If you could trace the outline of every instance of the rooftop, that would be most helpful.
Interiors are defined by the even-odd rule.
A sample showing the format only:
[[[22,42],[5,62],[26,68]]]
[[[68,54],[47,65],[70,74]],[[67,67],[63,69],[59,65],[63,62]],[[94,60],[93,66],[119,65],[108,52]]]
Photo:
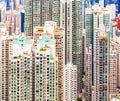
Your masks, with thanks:
[[[22,35],[17,39],[12,41],[14,42],[11,43],[16,44],[23,45],[23,46],[28,44],[32,44],[32,41],[28,40],[26,36]]]
[[[55,45],[55,40],[49,38],[49,37],[46,36],[44,37],[40,40],[37,41],[37,44],[41,44],[45,46],[46,45],[50,46],[51,45]]]

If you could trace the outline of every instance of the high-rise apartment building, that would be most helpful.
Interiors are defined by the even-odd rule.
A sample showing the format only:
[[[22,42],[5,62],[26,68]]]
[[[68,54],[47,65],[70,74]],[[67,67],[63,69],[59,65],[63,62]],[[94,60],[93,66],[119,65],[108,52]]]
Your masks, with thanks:
[[[67,64],[65,68],[64,66],[63,73],[63,101],[76,101],[77,99],[77,66],[71,64]]]
[[[100,31],[96,29],[96,32],[94,34],[94,101],[109,101],[109,49],[110,47],[109,48],[110,43],[109,45],[110,40],[109,39],[109,34],[111,33],[105,32],[100,32]]]
[[[65,64],[66,64],[72,61],[72,1],[70,0],[64,0],[66,1],[61,1],[61,6],[62,4],[61,9],[61,24],[60,22],[61,26],[62,28],[63,26],[65,33]]]
[[[80,75],[76,77],[78,77],[78,88],[78,92],[81,92],[82,90],[82,79],[83,75],[82,77],[83,69],[83,63],[82,59],[83,61],[82,50],[82,33],[83,23],[82,25],[83,21],[83,0],[82,1],[80,0],[64,0],[58,1],[60,0],[54,0],[54,2],[53,9],[55,9],[51,11],[53,11],[53,15],[52,20],[55,20],[58,24],[58,26],[63,27],[65,32],[65,64],[67,64],[71,62],[75,65],[78,65],[78,72],[79,70],[78,75]],[[59,14],[60,12],[60,16]]]
[[[3,101],[8,101],[9,95],[8,96],[8,91],[9,85],[8,87],[9,82],[8,79],[9,81],[8,75],[9,77],[9,67],[8,69],[9,61],[9,43],[10,43],[12,38],[11,37],[6,35],[2,35],[1,37],[0,35],[0,48],[1,46],[0,51],[0,62],[1,60],[0,65],[0,73],[1,71],[0,76],[0,99]]]
[[[36,1],[30,0],[25,0],[25,29],[26,35],[31,36],[33,35],[33,28],[36,26],[40,25],[40,0],[34,0]]]
[[[25,56],[12,57],[10,58],[9,63],[9,100],[13,100],[11,101],[15,100],[19,101],[24,100],[24,101],[31,100],[32,95],[31,92],[32,92],[31,85],[31,76],[32,78],[31,73],[32,75],[31,69],[32,63],[30,54],[24,53],[22,54]]]
[[[19,36],[13,39],[11,43],[10,41],[9,48],[9,77],[9,100],[15,100],[19,101],[24,100],[24,101],[31,100],[32,96],[32,81],[31,83],[32,79],[32,55],[31,51],[32,49],[33,41],[32,39],[28,39],[26,36],[22,35],[20,36]]]
[[[117,94],[117,61],[118,63],[117,58],[117,54],[115,50],[111,48],[110,49],[110,94]]]
[[[116,27],[114,27],[114,23],[115,25],[114,20],[116,17],[116,5],[114,4],[109,4],[111,5],[107,5],[106,7],[110,12],[110,19],[111,17],[110,24],[110,30],[113,36],[116,35]]]
[[[82,47],[82,33],[83,23],[82,25],[83,21],[83,0],[82,1],[80,0],[64,0],[58,1],[60,0],[54,0],[53,4],[53,8],[52,13],[53,11],[52,20],[55,20],[58,24],[58,26],[63,27],[65,32],[65,64],[67,64],[71,62],[73,62],[74,65],[78,65],[78,72],[79,70],[78,75],[79,75],[78,78],[79,79],[78,82],[78,92],[81,92],[82,90],[82,80],[83,66],[82,62],[83,64]]]
[[[85,91],[84,97],[85,95],[85,101],[92,101],[92,45],[88,46],[90,47],[86,47],[85,54],[85,65],[84,72],[85,70],[84,84],[84,91],[85,89],[84,93]]]
[[[62,20],[64,19],[61,19],[62,13],[62,6],[63,8],[61,0],[53,0],[52,3],[52,9],[53,7],[52,12],[52,21],[53,21],[57,22],[57,26],[60,27],[61,27],[61,20]],[[64,11],[63,10],[63,12],[64,12]]]
[[[88,45],[93,44],[93,39],[94,27],[94,23],[93,18],[94,20],[94,14],[92,8],[86,8],[85,11],[86,9],[85,13],[86,11],[85,15],[86,13],[85,18],[85,22],[86,36],[86,46],[90,46]]]
[[[73,65],[77,65],[78,69],[77,76],[78,77],[77,82],[78,82],[77,85],[78,86],[77,89],[79,94],[82,90],[83,86],[83,80],[82,82],[84,68],[83,63],[83,59],[84,61],[83,56],[83,50],[82,43],[83,45],[82,40],[83,42],[82,37],[83,21],[83,5],[84,7],[83,2],[83,0],[76,0],[72,1],[72,61]]]
[[[94,4],[96,5],[92,6],[92,8],[86,8],[85,10],[86,14],[85,17],[85,21],[86,37],[86,47],[90,45],[92,45],[92,57],[94,56],[93,50],[94,46],[94,43],[96,43],[96,41],[94,41],[95,31],[95,29],[106,30],[106,31],[110,31],[110,26],[111,28],[110,23],[110,18],[111,18],[110,14],[113,15],[110,13],[110,9],[108,9],[109,7],[108,8],[104,8],[98,4]],[[94,61],[93,59],[95,58],[92,58],[92,80],[92,84],[94,84]]]
[[[118,94],[120,90],[119,88],[120,86],[120,78],[119,80],[120,76],[119,77],[120,70],[120,52],[119,54],[120,48],[120,41],[119,37],[115,36],[111,38],[110,45],[110,94]]]
[[[83,24],[82,26],[83,20],[83,0],[65,0],[60,1],[58,0],[50,1],[52,0],[47,1],[47,0],[36,1],[28,0],[29,1],[25,1],[25,30],[26,34],[30,36],[34,36],[33,33],[33,29],[34,27],[39,25],[43,26],[44,22],[48,20],[55,20],[58,24],[58,26],[63,27],[65,32],[65,64],[70,63],[68,62],[73,62],[74,65],[78,65],[78,75],[80,75],[76,77],[78,77],[78,92],[81,92],[82,90],[82,82],[83,68],[83,64],[82,57],[83,59],[82,50],[82,30]]]
[[[2,61],[1,64],[1,75],[0,80],[1,80],[0,84],[0,88],[2,101],[10,100],[25,101],[29,100],[36,101],[36,100],[40,101],[47,100],[54,101],[58,101],[58,85],[59,87],[58,80],[58,60],[56,52],[56,46],[59,54],[60,53],[60,49],[58,49],[62,46],[58,46],[61,44],[57,44],[55,39],[51,38],[48,37],[50,36],[41,36],[43,37],[36,40],[35,40],[28,38],[27,37],[23,35],[19,36],[15,35],[16,36],[11,36],[12,39],[9,38],[11,37],[3,36],[0,38],[2,39],[0,43],[1,47],[0,56],[1,56],[0,60]],[[60,33],[56,33],[56,37],[57,39]],[[63,63],[61,59],[58,59],[60,63]],[[61,69],[63,65],[59,63],[59,67],[61,65]],[[61,30],[57,30],[57,32],[60,31],[60,32],[63,30],[59,29]],[[57,41],[60,42],[59,38]],[[61,58],[62,58],[62,54],[61,54]],[[59,57],[60,58],[60,55],[58,55]]]
[[[102,29],[103,27],[104,24],[106,30],[110,29],[110,18],[114,18],[114,16],[115,16],[113,12],[115,11],[113,9],[111,12],[109,11],[111,8],[111,6],[109,6],[106,8],[101,7],[99,4],[94,4],[96,5],[92,6],[92,8],[86,8],[85,12],[86,12],[85,18],[85,22],[86,34],[86,45],[93,44],[93,40],[91,39],[93,39],[94,31],[95,28],[99,28]]]
[[[5,19],[4,23],[6,23],[7,31],[9,31],[9,34],[16,33],[16,32],[20,32],[21,28],[21,21],[20,16],[20,12],[15,10],[8,10],[10,11],[6,11],[5,14]]]
[[[39,37],[47,36],[52,39],[55,39],[56,41],[56,55],[58,58],[58,84],[59,96],[58,94],[59,101],[62,101],[63,99],[63,69],[65,62],[65,51],[64,53],[65,49],[64,40],[65,36],[63,28],[57,27],[57,23],[52,21],[46,21],[44,27],[42,27],[38,26],[34,28],[34,37],[35,39],[39,39]]]
[[[37,100],[38,101],[45,101],[43,100],[47,101],[49,100],[50,101],[58,101],[58,60],[56,56],[55,44],[55,40],[54,39],[50,39],[50,38],[46,36],[46,37],[41,38],[43,39],[37,40],[37,41],[35,49],[35,101]]]
[[[35,1],[31,0],[27,0],[26,2],[26,0],[24,1],[25,3],[25,29],[26,35],[31,36],[33,36],[33,31],[34,27],[39,25],[43,26],[45,21],[53,20],[52,19],[52,1],[50,0],[33,0]]]

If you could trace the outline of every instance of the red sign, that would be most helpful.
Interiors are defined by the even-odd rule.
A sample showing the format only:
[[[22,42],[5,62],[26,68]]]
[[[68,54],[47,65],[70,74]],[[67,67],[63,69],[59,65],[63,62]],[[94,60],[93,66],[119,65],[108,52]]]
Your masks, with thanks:
[[[120,18],[119,17],[115,17],[117,18],[115,19],[117,24],[117,28],[120,30]]]

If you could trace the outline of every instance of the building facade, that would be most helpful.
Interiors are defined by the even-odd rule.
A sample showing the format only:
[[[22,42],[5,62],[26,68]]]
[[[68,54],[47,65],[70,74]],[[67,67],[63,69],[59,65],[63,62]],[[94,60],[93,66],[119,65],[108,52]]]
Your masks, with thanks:
[[[0,72],[1,72],[0,75],[0,91],[1,89],[0,97],[2,101],[5,101],[9,99],[8,91],[9,85],[8,87],[9,81],[7,80],[9,80],[8,76],[9,78],[9,67],[8,69],[9,61],[9,43],[10,43],[12,38],[9,37],[11,36],[7,36],[3,35],[4,36],[0,36],[0,40],[1,38],[0,43],[0,48],[1,46],[0,51],[0,61],[1,59]]]
[[[34,27],[39,25],[42,26],[43,26],[45,21],[51,21],[52,19],[52,0],[37,0],[35,1],[31,0],[27,0],[29,1],[24,1],[25,5],[25,27],[26,35],[31,36],[33,36],[33,31]]]
[[[67,64],[65,68],[63,70],[63,101],[76,101],[77,99],[77,67],[76,66],[71,64]]]
[[[84,82],[85,92],[85,96],[84,94],[85,98],[85,101],[92,101],[92,45],[88,46],[90,47],[86,47],[85,58],[86,62],[85,63],[85,73]]]
[[[55,40],[51,39],[50,38],[46,36],[47,37],[43,37],[40,41],[39,39],[36,44],[37,46],[36,45],[35,56],[35,101],[37,100],[38,101],[48,100],[53,101],[58,101],[58,60],[55,53],[56,52],[55,49]]]
[[[96,31],[95,35],[94,36],[94,95],[95,93],[94,97],[94,101],[109,101],[109,67],[110,69],[109,64],[109,47],[110,49],[109,44],[110,46],[109,41],[109,33],[102,32]]]
[[[52,39],[55,39],[56,41],[56,55],[58,58],[58,88],[59,94],[58,93],[59,98],[58,96],[59,101],[62,101],[63,99],[63,69],[65,62],[65,43],[64,39],[65,41],[65,36],[64,29],[57,26],[57,23],[52,21],[46,21],[44,27],[40,26],[35,27],[34,30],[34,35],[35,39],[38,39],[40,37],[47,36]]]
[[[31,90],[32,86],[32,55],[31,51],[33,43],[33,40],[32,39],[28,39],[26,36],[22,35],[15,38],[14,36],[14,38],[10,44],[9,45],[9,100],[16,100],[18,101],[25,100],[23,101],[32,100],[32,88]]]
[[[120,68],[119,70],[120,66],[120,53],[119,55],[120,48],[119,42],[120,43],[119,39],[120,41],[119,37],[115,36],[111,38],[110,45],[110,51],[111,49],[110,54],[110,94],[114,94],[112,95],[117,94],[118,94],[120,90],[119,91],[120,83],[119,76],[119,72]]]

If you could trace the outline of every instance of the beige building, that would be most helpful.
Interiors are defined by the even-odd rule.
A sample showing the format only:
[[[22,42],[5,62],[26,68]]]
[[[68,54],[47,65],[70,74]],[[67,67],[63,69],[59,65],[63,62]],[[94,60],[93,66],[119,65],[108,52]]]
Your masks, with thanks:
[[[8,96],[9,98],[8,93],[8,89],[9,85],[8,87],[9,82],[8,80],[9,72],[9,67],[8,69],[9,62],[9,43],[10,43],[12,38],[10,36],[4,35],[2,36],[0,36],[0,62],[1,60],[0,65],[0,97],[2,101],[8,101]]]
[[[114,94],[119,93],[120,90],[118,89],[120,86],[120,38],[116,36],[115,36],[111,38],[110,45],[110,94]]]
[[[58,101],[58,60],[56,56],[56,47],[55,49],[56,45],[55,42],[57,42],[53,39],[51,39],[47,36],[42,37],[41,39],[37,40],[36,47],[34,47],[35,51],[34,49],[35,61],[34,59],[35,63],[35,80],[34,78],[35,82],[35,101],[45,101],[43,100],[47,101],[49,100],[50,101]]]
[[[9,34],[16,33],[21,31],[21,21],[20,12],[15,10],[8,10],[10,11],[6,11],[5,14],[5,19],[4,23],[6,24],[7,32],[8,30]]]
[[[92,101],[92,45],[88,46],[90,47],[86,47],[85,54],[85,73],[84,82],[84,86],[85,94],[84,92],[85,101]]]
[[[64,55],[65,55],[64,53],[65,49],[64,42],[65,38],[64,40],[64,30],[61,28],[57,27],[57,23],[52,21],[46,21],[44,26],[42,27],[39,26],[34,28],[34,36],[35,40],[40,38],[44,36],[48,36],[48,37],[56,40],[56,55],[58,58],[58,86],[59,94],[59,98],[62,98],[63,94],[63,67],[65,63],[65,59]]]

